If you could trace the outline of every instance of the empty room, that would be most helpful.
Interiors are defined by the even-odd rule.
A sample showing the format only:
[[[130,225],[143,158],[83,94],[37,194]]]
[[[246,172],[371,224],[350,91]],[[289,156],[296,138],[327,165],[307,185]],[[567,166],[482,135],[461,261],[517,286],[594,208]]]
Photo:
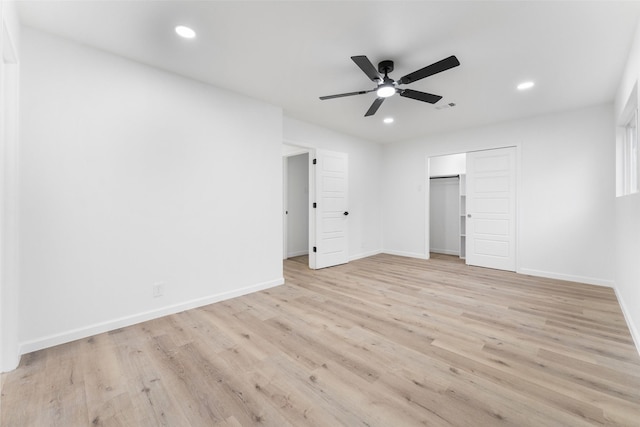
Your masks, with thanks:
[[[638,127],[640,60],[640,1],[376,1],[0,0],[0,426],[27,426],[640,426],[640,213]]]

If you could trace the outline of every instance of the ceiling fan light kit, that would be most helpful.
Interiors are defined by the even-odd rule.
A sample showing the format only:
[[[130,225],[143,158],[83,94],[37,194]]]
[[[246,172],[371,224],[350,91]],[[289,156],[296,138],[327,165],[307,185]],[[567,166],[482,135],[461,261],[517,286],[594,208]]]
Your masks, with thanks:
[[[396,88],[391,84],[381,84],[378,88],[376,92],[376,93],[379,97],[386,98],[391,96],[395,94],[396,92]]]
[[[392,96],[398,92],[399,96],[433,104],[437,103],[443,97],[441,96],[415,90],[399,88],[398,86],[411,83],[458,66],[461,64],[455,56],[451,56],[435,63],[406,75],[396,81],[387,76],[394,70],[394,63],[390,60],[381,61],[378,66],[377,70],[365,55],[350,57],[356,64],[377,86],[373,89],[339,94],[320,97],[320,100],[332,99],[342,97],[366,94],[375,91],[378,97],[365,114],[365,117],[374,115],[385,99]]]

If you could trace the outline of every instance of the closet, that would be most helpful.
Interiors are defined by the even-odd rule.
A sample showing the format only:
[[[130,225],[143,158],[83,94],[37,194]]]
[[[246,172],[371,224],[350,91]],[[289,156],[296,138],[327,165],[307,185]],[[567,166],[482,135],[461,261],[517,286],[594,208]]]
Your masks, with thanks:
[[[466,165],[466,153],[452,155],[433,157],[429,159],[430,190],[429,197],[429,216],[430,240],[429,244],[431,252],[458,256],[465,259],[466,241],[466,181],[465,177]]]

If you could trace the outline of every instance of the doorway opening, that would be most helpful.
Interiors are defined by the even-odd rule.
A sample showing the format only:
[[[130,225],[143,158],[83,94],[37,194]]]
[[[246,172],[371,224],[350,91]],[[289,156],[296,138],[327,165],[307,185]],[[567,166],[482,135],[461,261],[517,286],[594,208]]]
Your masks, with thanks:
[[[429,244],[430,252],[458,256],[463,259],[465,258],[466,243],[465,212],[465,189],[466,153],[460,153],[451,155],[437,156],[429,158]]]
[[[309,153],[304,153],[295,155],[284,157],[285,175],[284,207],[285,217],[285,232],[284,239],[285,245],[284,259],[305,255],[309,253],[309,176]]]
[[[283,170],[283,259],[298,256],[308,255],[309,251],[310,227],[310,215],[309,208],[311,201],[311,179],[309,166],[312,149],[287,144],[283,144],[282,164]]]

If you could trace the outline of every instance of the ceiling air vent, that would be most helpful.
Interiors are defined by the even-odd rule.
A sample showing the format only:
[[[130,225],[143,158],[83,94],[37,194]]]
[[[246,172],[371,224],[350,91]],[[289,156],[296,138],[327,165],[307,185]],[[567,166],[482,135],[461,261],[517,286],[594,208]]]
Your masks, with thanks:
[[[437,110],[441,110],[451,108],[456,106],[456,104],[452,102],[450,103],[435,107]]]

